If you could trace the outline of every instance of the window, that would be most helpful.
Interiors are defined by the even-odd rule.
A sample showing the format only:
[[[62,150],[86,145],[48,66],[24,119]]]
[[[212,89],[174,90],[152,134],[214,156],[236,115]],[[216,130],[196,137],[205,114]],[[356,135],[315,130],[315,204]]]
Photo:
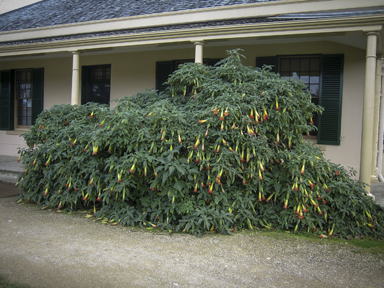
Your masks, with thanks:
[[[111,69],[111,65],[100,65],[96,66],[82,66],[82,104],[89,102],[93,102],[101,104],[109,104],[110,100],[110,89]]]
[[[284,78],[292,78],[296,80],[301,80],[306,86],[312,97],[312,102],[317,105],[319,105],[320,85],[320,64],[321,56],[308,56],[306,57],[279,57],[278,62],[279,63],[278,68],[280,76]],[[317,114],[313,116],[313,121],[315,126],[318,127],[318,116]],[[309,132],[313,136],[317,136],[318,130]]]
[[[16,115],[17,125],[32,125],[32,70],[15,70],[16,76],[15,84],[16,104]]]
[[[318,98],[319,96],[320,72],[320,57],[295,57],[291,58],[287,57],[280,57],[279,60],[279,72],[281,77],[287,78],[292,77],[297,80],[301,80],[306,85],[312,96]]]
[[[43,111],[44,89],[44,69],[32,69],[6,70],[0,71],[0,79],[1,83],[0,96],[0,130],[13,130],[16,128],[24,128],[22,127],[33,125],[36,118]]]
[[[168,76],[177,69],[180,64],[195,62],[194,61],[193,59],[188,59],[186,60],[180,60],[162,61],[156,62],[156,88],[154,88],[160,92],[161,92],[165,90],[167,86],[163,84],[168,81]],[[222,59],[203,59],[203,63],[207,65],[213,66],[221,60]]]
[[[317,140],[318,144],[323,144],[340,145],[341,123],[342,93],[342,88],[344,59],[343,55],[338,54],[334,55],[324,55],[280,56],[256,57],[256,67],[261,67],[264,65],[273,65],[272,72],[280,72],[281,77],[292,77],[303,81],[312,95],[312,102],[320,105],[324,108],[324,112],[320,116],[315,116],[313,120],[318,127],[317,136]]]

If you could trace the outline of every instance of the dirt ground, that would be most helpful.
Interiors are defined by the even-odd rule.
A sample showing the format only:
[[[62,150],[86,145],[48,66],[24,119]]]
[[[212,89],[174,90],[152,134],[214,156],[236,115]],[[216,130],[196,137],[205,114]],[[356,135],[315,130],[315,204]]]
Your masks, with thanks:
[[[249,234],[241,233],[230,236],[210,234],[200,238],[191,235],[158,233],[118,226],[106,226],[85,218],[84,215],[71,215],[39,210],[36,206],[15,204],[16,197],[0,198],[0,273],[19,283],[29,284],[33,287],[384,287],[384,256],[365,253],[356,253],[357,248],[348,244],[329,244],[327,240],[315,241],[290,237],[274,237],[256,233]]]

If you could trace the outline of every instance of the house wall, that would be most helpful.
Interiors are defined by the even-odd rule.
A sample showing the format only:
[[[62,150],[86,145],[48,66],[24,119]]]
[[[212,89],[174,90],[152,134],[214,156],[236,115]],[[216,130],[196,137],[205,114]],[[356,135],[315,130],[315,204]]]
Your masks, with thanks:
[[[19,69],[38,68],[44,68],[44,108],[49,108],[56,104],[61,104],[70,103],[72,59],[70,53],[68,57],[43,59],[34,59],[18,61],[5,61],[0,63],[1,70]],[[21,134],[27,130],[22,130],[20,131],[0,131],[0,154],[5,155],[17,155],[18,149],[26,146]]]
[[[305,42],[299,43],[244,45],[240,45],[246,58],[243,63],[247,66],[254,66],[256,57],[264,56],[310,54],[344,54],[343,102],[342,115],[341,142],[340,146],[324,145],[326,158],[331,159],[333,162],[359,169],[360,150],[361,146],[362,112],[364,85],[365,51],[355,48],[331,42]],[[80,65],[86,65],[111,64],[111,100],[128,96],[155,86],[155,73],[156,61],[161,61],[181,59],[194,59],[194,48],[192,44],[190,48],[178,49],[166,49],[154,51],[144,51],[110,54],[90,55],[84,54],[80,56]],[[0,62],[1,70],[24,68],[45,68],[44,99],[44,108],[49,108],[56,104],[70,103],[72,58],[69,52],[68,57],[30,60],[24,61]],[[17,155],[17,147],[22,145],[23,141],[13,132],[0,131],[0,154]],[[211,46],[207,44],[204,48],[204,58],[226,58],[226,50],[238,48],[237,46]],[[117,102],[113,102],[110,107],[115,107]]]

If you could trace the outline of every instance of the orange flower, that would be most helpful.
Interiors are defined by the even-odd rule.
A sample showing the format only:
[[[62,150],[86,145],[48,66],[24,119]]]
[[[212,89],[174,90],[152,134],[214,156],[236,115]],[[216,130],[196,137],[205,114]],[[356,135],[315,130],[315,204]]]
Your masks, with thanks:
[[[221,115],[219,119],[222,121],[224,120],[223,112],[222,110]]]

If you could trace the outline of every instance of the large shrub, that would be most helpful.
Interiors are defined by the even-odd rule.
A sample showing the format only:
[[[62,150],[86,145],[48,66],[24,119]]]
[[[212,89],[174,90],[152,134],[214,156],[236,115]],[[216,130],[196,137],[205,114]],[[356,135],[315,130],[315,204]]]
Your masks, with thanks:
[[[314,113],[320,113],[322,109],[311,103],[311,97],[303,83],[280,78],[266,67],[258,69],[243,66],[238,51],[229,51],[229,56],[214,67],[197,64],[184,64],[170,76],[166,92],[147,91],[120,100],[114,109],[92,103],[80,106],[60,105],[42,112],[28,133],[24,135],[28,148],[20,151],[27,170],[20,177],[21,199],[35,202],[44,207],[73,210],[91,206],[95,208],[95,218],[104,217],[121,224],[155,226],[172,231],[185,231],[200,235],[209,229],[228,234],[235,229],[262,227],[295,231],[313,231],[321,235],[338,234],[342,237],[357,235],[370,235],[383,238],[384,211],[368,196],[360,183],[351,179],[349,173],[343,167],[326,161],[317,147],[304,141],[302,136],[316,128],[311,124]]]

